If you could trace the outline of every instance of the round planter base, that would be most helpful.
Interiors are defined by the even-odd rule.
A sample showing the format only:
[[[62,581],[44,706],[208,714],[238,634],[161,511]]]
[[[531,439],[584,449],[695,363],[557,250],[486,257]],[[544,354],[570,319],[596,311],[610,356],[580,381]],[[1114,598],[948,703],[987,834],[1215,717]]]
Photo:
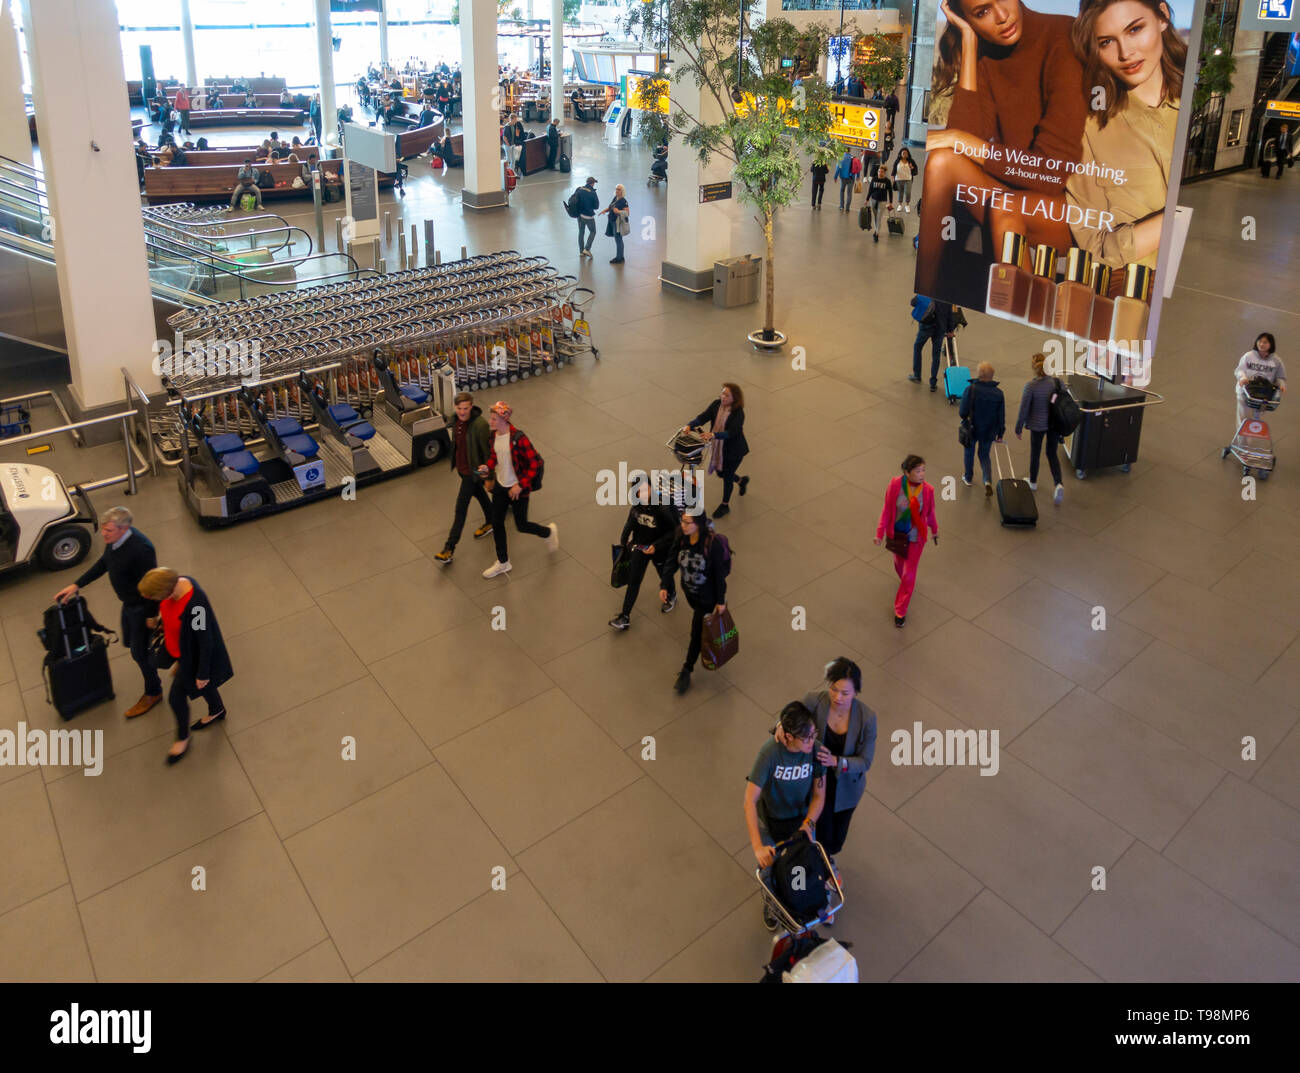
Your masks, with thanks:
[[[773,351],[780,350],[787,341],[787,336],[779,330],[774,330],[771,339],[765,339],[763,329],[758,329],[748,334],[747,339],[755,349],[763,351]]]

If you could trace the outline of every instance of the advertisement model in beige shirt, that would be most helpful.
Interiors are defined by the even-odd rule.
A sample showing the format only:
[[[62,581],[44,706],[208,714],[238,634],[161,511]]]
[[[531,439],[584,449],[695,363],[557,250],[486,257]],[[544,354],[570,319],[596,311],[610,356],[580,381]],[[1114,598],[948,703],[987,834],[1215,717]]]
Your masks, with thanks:
[[[1079,166],[1066,182],[1067,200],[1082,209],[1093,209],[1103,222],[1099,227],[1071,227],[1075,242],[1102,263],[1116,269],[1132,262],[1154,268],[1157,257],[1187,54],[1186,44],[1172,23],[1169,6],[1159,0],[1083,0],[1071,33],[1073,47],[1084,70],[1084,85],[1093,87]]]

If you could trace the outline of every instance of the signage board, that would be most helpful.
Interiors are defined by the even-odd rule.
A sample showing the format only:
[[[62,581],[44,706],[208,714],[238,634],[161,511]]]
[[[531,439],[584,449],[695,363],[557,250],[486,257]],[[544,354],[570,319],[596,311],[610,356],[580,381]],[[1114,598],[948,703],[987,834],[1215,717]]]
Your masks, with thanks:
[[[351,241],[379,237],[379,227],[377,175],[375,169],[353,160],[345,160],[345,186],[347,215],[352,218],[352,230]]]
[[[731,199],[733,195],[733,184],[729,181],[704,184],[699,186],[699,200],[701,204]]]

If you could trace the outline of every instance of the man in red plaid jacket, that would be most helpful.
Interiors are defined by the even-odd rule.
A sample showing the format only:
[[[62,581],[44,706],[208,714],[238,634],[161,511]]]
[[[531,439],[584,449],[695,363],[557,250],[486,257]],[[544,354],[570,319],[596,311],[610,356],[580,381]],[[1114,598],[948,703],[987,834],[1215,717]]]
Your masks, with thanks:
[[[518,531],[544,538],[551,553],[559,549],[558,526],[554,522],[544,526],[528,520],[530,494],[540,489],[543,475],[543,460],[524,433],[511,424],[512,407],[498,400],[490,409],[488,423],[493,434],[492,449],[486,463],[480,470],[484,477],[485,489],[492,495],[492,519],[497,561],[483,573],[483,577],[492,578],[509,572],[512,568],[509,559],[505,523],[507,510],[512,511]]]

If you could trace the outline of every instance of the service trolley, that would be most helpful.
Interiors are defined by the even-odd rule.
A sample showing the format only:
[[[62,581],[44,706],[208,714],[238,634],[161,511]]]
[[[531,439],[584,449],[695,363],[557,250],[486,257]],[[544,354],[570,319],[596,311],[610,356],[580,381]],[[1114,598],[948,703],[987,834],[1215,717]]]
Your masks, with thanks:
[[[1075,374],[1065,378],[1064,383],[1080,408],[1081,420],[1071,437],[1069,457],[1077,479],[1083,480],[1089,471],[1117,466],[1126,474],[1137,459],[1144,409],[1164,401],[1163,396],[1145,389],[1113,382],[1102,376],[1087,376]]]

